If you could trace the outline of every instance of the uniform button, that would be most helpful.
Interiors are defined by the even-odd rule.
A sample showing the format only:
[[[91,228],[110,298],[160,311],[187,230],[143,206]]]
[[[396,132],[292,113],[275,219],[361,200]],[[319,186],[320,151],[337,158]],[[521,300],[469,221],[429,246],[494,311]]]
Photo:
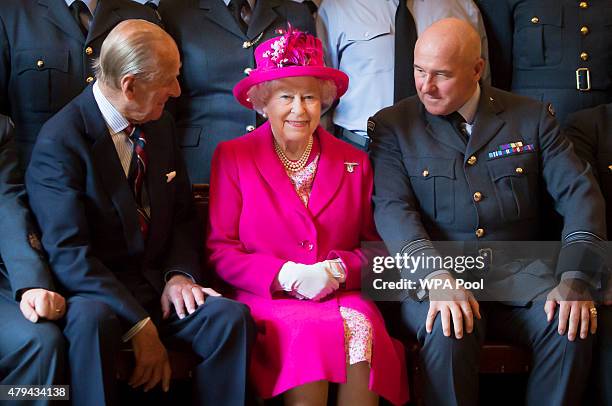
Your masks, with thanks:
[[[86,55],[91,55],[93,54],[93,50],[92,47],[87,47],[85,50]]]
[[[481,192],[475,192],[473,195],[473,200],[476,202],[480,202],[482,200],[483,196]]]
[[[470,156],[467,161],[468,164],[471,165],[471,166],[476,164],[477,160],[476,156]]]
[[[539,21],[539,17],[535,16],[531,19],[531,22],[534,24],[538,24],[540,20]]]
[[[523,174],[524,171],[522,167],[517,167],[515,170],[516,173],[519,174]]]
[[[300,246],[304,249],[308,251],[312,251],[314,247],[314,244],[308,240],[304,240],[300,242]]]
[[[583,51],[580,55],[580,57],[583,61],[587,61],[589,57],[588,53],[584,52]]]
[[[580,30],[581,34],[587,36],[589,32],[589,28],[586,26],[582,26]]]
[[[486,231],[482,228],[477,228],[479,229],[475,230],[475,234],[478,238],[482,238],[484,236],[485,232]]]
[[[588,3],[585,1],[583,1],[579,3],[579,7],[583,9],[589,8],[588,7]]]
[[[248,67],[244,69],[243,72],[246,76],[250,75],[250,74],[252,70],[252,68]]]
[[[37,67],[40,68],[44,67],[44,61],[42,60],[38,60],[36,64]]]
[[[86,79],[87,84],[88,83],[91,83],[94,79],[94,77],[90,76],[89,75]]]
[[[255,130],[255,126],[251,125],[247,125],[249,126],[246,126],[246,131],[249,132],[253,132],[251,131]]]
[[[425,177],[429,176],[429,172],[426,168],[422,173],[423,177]]]

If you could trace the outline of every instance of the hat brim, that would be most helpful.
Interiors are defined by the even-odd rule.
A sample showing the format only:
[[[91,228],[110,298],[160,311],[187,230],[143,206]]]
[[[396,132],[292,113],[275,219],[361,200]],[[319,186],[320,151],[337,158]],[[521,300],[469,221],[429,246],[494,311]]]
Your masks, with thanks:
[[[349,79],[347,75],[343,72],[333,68],[318,66],[289,66],[281,68],[273,69],[265,71],[259,71],[255,70],[251,71],[250,75],[243,79],[235,85],[233,92],[234,96],[240,104],[252,110],[254,105],[248,100],[247,92],[254,86],[261,83],[269,81],[291,77],[300,77],[305,76],[310,77],[314,77],[325,80],[330,80],[335,83],[337,90],[336,99],[340,98],[347,91]]]

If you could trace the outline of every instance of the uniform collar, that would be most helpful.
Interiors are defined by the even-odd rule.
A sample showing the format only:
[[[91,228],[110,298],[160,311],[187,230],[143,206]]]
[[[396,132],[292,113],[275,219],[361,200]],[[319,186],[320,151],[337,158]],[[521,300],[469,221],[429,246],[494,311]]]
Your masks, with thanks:
[[[256,0],[247,0],[248,3],[252,11],[253,10],[254,10]],[[228,6],[231,0],[223,0],[226,6]]]
[[[93,86],[93,94],[96,102],[110,132],[113,135],[124,130],[129,124],[128,120],[120,113],[116,109],[100,90],[98,82],[96,81]]]
[[[98,2],[98,0],[82,0],[83,2],[88,8],[91,13],[92,17],[93,16],[97,6]],[[69,7],[77,0],[65,0],[66,5]]]
[[[458,111],[468,124],[472,124],[477,111],[481,92],[480,85],[477,83],[476,89],[473,94],[470,98]]]
[[[160,0],[131,0],[140,4],[145,5],[148,3],[152,3],[156,5],[155,6],[159,7],[159,4]]]

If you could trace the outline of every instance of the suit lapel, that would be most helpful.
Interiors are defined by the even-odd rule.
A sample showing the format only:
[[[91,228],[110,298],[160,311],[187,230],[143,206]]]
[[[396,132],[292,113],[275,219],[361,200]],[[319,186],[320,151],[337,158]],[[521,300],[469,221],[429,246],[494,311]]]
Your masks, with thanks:
[[[483,87],[471,135],[469,139],[465,156],[468,157],[472,155],[490,142],[497,134],[506,123],[497,114],[504,110],[495,99],[490,94],[490,88]]]
[[[459,135],[448,121],[442,117],[433,115],[427,112],[422,104],[421,105],[422,113],[427,123],[426,130],[429,134],[439,142],[462,153],[465,153],[466,145]]]
[[[341,149],[334,145],[336,141],[332,136],[319,127],[316,133],[320,143],[321,151],[316,175],[315,176],[308,207],[313,217],[318,216],[325,207],[329,204],[336,194],[342,183],[346,169],[344,163],[346,160],[340,151]]]
[[[123,20],[123,19],[119,13],[119,6],[115,0],[102,0],[104,1],[99,1],[88,33],[87,43],[93,42],[97,38],[104,35],[112,29],[116,25]]]
[[[228,9],[223,0],[200,0],[200,9],[204,12],[204,16],[224,29],[232,33],[242,39],[247,39],[245,35],[241,30],[236,21]]]
[[[93,96],[92,88],[90,85],[81,96],[81,110],[87,135],[93,140],[92,153],[92,159],[96,168],[96,173],[100,178],[104,188],[110,197],[123,225],[124,237],[130,254],[134,255],[141,254],[144,249],[144,242],[139,229],[135,202],[127,181],[113,142],[110,136],[103,117]]]
[[[38,3],[41,7],[46,7],[48,11],[45,15],[45,18],[55,25],[61,30],[67,34],[82,41],[85,39],[83,34],[75,19],[73,17],[69,9],[63,1],[43,0],[39,0]],[[55,4],[48,4],[52,2]]]
[[[266,30],[273,22],[280,17],[274,9],[279,3],[275,0],[258,0],[256,3],[247,32],[247,36],[249,39],[253,39]]]

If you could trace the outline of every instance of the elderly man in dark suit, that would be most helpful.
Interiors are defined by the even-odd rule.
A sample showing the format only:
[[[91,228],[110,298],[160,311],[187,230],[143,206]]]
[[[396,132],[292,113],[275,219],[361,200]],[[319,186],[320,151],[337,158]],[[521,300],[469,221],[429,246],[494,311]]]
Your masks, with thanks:
[[[0,2],[0,112],[11,117],[15,124],[15,135],[22,168],[26,167],[36,138],[43,123],[82,91],[94,78],[92,63],[99,54],[101,45],[106,36],[118,22],[128,19],[144,19],[159,23],[156,11],[130,0],[4,0]]]
[[[180,79],[183,95],[169,108],[177,121],[177,132],[190,177],[193,183],[208,183],[210,175],[210,165],[213,153],[218,143],[240,136],[255,129],[262,117],[257,117],[255,111],[247,109],[235,101],[232,92],[233,87],[255,66],[254,51],[257,45],[277,35],[277,29],[285,29],[288,22],[294,27],[315,35],[315,26],[307,4],[284,0],[162,0],[159,9],[166,29],[176,41],[180,50],[183,62]]]
[[[50,264],[62,288],[70,295],[65,332],[69,345],[69,359],[72,372],[71,383],[72,399],[76,404],[91,405],[116,402],[114,360],[122,342],[131,342],[136,364],[129,384],[149,390],[160,382],[163,389],[168,390],[171,373],[165,346],[190,347],[198,358],[193,385],[194,403],[199,404],[243,404],[245,399],[248,352],[252,338],[252,323],[247,306],[221,297],[212,289],[201,287],[200,264],[190,183],[176,141],[173,120],[163,109],[167,99],[181,94],[177,78],[180,66],[179,50],[169,35],[156,25],[142,20],[128,20],[117,25],[104,42],[96,68],[97,81],[44,125],[35,146],[27,173],[27,187],[34,211],[43,233],[43,245],[49,254]]]
[[[597,178],[606,202],[606,215],[608,236],[612,235],[612,102],[592,108],[579,111],[569,116],[563,132],[573,144],[578,156],[591,165],[596,178]],[[612,276],[607,280],[602,301],[603,306],[599,307],[599,317],[598,337],[596,345],[595,359],[596,367],[592,376],[596,379],[598,386],[597,392],[599,404],[606,405],[612,405],[612,371],[609,366],[612,362]]]
[[[432,241],[459,241],[476,251],[489,247],[488,241],[530,241],[538,239],[542,223],[537,215],[540,193],[545,187],[556,201],[556,207],[565,217],[563,245],[556,270],[546,267],[545,262],[534,262],[531,266],[515,261],[517,253],[494,248],[488,272],[507,271],[509,278],[500,280],[515,290],[499,289],[506,297],[479,302],[471,292],[455,283],[459,274],[442,269],[415,268],[403,274],[408,278],[442,282],[439,289],[414,290],[415,295],[402,303],[403,323],[422,345],[421,360],[425,377],[426,403],[438,405],[477,404],[479,348],[485,334],[514,341],[532,349],[533,365],[527,388],[527,404],[580,404],[586,384],[598,314],[588,292],[590,287],[599,287],[599,264],[571,263],[581,258],[564,255],[602,240],[606,236],[603,199],[591,173],[573,152],[570,143],[560,135],[556,122],[544,104],[477,83],[484,68],[479,49],[480,39],[474,29],[460,20],[446,19],[432,25],[417,41],[414,57],[414,75],[418,95],[379,112],[369,122],[375,178],[375,218],[378,231],[391,251],[409,256],[438,256]]]
[[[22,175],[17,166],[17,158],[12,131],[12,124],[6,116],[0,115],[0,231],[0,316],[0,385],[42,385],[63,384],[65,379],[64,342],[60,329],[48,320],[57,320],[65,314],[65,299],[54,291],[54,283],[43,254],[35,225],[31,219],[22,182]],[[39,405],[50,403],[41,399]]]

